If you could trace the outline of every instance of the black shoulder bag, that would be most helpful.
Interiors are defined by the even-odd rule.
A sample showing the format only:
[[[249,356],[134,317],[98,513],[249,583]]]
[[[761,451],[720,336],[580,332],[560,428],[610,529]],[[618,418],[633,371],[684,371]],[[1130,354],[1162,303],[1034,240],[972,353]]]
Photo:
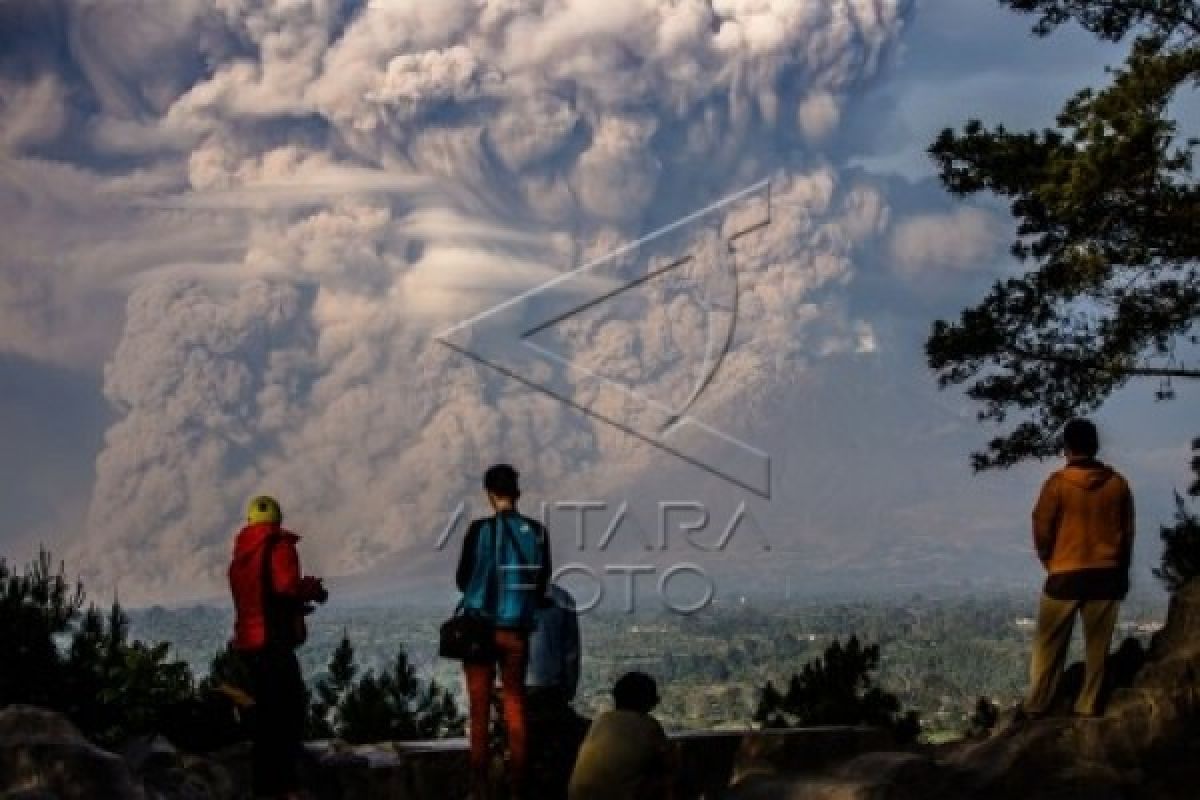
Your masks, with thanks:
[[[452,617],[441,625],[439,632],[439,657],[470,663],[487,663],[495,659],[495,626],[492,620],[481,615],[465,613],[461,600]],[[493,581],[497,598],[499,597],[500,552],[498,531],[493,527],[495,550]],[[496,516],[491,524],[507,529]]]

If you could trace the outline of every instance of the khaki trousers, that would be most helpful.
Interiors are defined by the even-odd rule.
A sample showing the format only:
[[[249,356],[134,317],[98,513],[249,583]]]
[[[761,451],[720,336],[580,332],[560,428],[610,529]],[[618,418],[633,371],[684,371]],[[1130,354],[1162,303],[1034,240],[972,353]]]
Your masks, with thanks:
[[[1085,643],[1085,682],[1075,705],[1076,714],[1099,714],[1099,700],[1104,681],[1105,662],[1110,646],[1120,604],[1120,600],[1060,600],[1043,594],[1040,601],[1031,665],[1031,687],[1023,710],[1033,714],[1045,713],[1051,705],[1062,674],[1072,634],[1075,614],[1079,613],[1083,620]]]

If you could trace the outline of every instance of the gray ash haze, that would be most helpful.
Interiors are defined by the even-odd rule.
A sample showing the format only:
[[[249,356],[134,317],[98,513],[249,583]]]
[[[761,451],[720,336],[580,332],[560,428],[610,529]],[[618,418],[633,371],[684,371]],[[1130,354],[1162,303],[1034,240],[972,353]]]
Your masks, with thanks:
[[[264,491],[280,496],[312,567],[333,575],[435,583],[448,560],[430,545],[454,507],[473,497],[482,467],[501,458],[521,465],[532,500],[706,500],[725,510],[746,499],[772,547],[770,555],[752,542],[718,560],[735,581],[777,586],[790,575],[883,582],[938,577],[1012,579],[1024,576],[1025,516],[1038,469],[973,479],[965,455],[986,437],[958,396],[937,396],[920,358],[920,340],[933,316],[950,314],[1011,266],[1003,253],[1012,231],[1000,208],[957,205],[939,191],[920,153],[936,129],[978,114],[1037,124],[1069,89],[1095,77],[1113,53],[1077,38],[1041,47],[991,2],[868,0],[0,0],[0,431],[10,446],[0,453],[0,548],[19,558],[46,540],[97,587],[117,587],[128,602],[179,602],[220,592],[231,534],[247,496]],[[691,412],[771,454],[775,468],[771,500],[756,499],[598,420],[544,396],[436,342],[437,332],[763,178],[772,181],[771,224],[737,243],[737,323],[722,370]],[[547,334],[564,356],[667,403],[688,397],[712,338],[713,230],[695,230],[676,242],[695,256],[686,268],[565,321]],[[1184,471],[1185,442],[1170,438],[1187,397],[1152,418],[1149,387],[1104,417],[1119,462],[1149,491],[1147,509],[1165,509]]]

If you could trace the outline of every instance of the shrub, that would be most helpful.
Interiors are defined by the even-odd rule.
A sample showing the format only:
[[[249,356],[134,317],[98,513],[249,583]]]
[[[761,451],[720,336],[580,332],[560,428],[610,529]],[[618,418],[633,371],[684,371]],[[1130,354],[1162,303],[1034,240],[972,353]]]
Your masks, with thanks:
[[[368,670],[355,682],[358,671],[353,648],[348,637],[344,637],[332,656],[327,676],[318,681],[310,715],[310,731],[317,736],[333,735],[351,743],[438,738],[461,735],[466,725],[452,694],[433,681],[423,685],[403,649],[398,652],[391,666],[380,671]]]
[[[354,688],[354,680],[358,672],[353,646],[345,633],[331,657],[327,673],[315,683],[314,694],[309,710],[308,737],[317,739],[334,738],[337,734],[338,714],[342,699]]]
[[[0,660],[0,706],[18,703],[52,707],[61,695],[59,689],[65,666],[58,645],[59,640],[70,633],[72,625],[84,603],[83,585],[67,581],[62,564],[55,572],[49,553],[43,550],[35,561],[22,573],[16,572],[5,560],[0,560],[0,638],[9,650],[9,655]]]
[[[1175,592],[1190,580],[1200,575],[1200,516],[1190,511],[1183,497],[1176,493],[1176,510],[1174,524],[1162,526],[1160,533],[1164,546],[1160,566],[1153,570],[1154,575],[1161,581],[1169,592]]]
[[[1160,533],[1164,546],[1160,566],[1152,572],[1162,583],[1172,594],[1193,578],[1200,576],[1200,515],[1189,509],[1183,497],[1177,492],[1175,496],[1176,508],[1174,524],[1161,527]],[[1189,489],[1189,494],[1200,498],[1200,438],[1193,442],[1194,455],[1191,464],[1196,478]]]
[[[90,738],[105,746],[117,745],[135,736],[160,733],[187,749],[209,749],[234,740],[238,733],[214,711],[209,698],[197,688],[187,663],[169,659],[169,645],[129,641],[128,619],[117,601],[105,615],[92,605],[84,611],[85,594],[81,583],[67,581],[62,564],[54,571],[50,555],[44,551],[20,574],[0,560],[0,637],[13,648],[15,657],[0,659],[0,705],[21,703],[39,706],[64,713]]]
[[[901,742],[913,742],[919,733],[919,720],[915,712],[901,713],[899,699],[875,685],[872,675],[878,668],[880,651],[878,645],[862,646],[856,636],[852,636],[845,645],[836,639],[825,651],[823,657],[808,662],[799,673],[792,676],[786,692],[780,693],[770,682],[763,688],[754,718],[757,723],[769,728],[833,725],[872,725],[888,729]]]
[[[999,719],[999,707],[988,698],[981,696],[977,701],[975,708],[969,720],[967,736],[978,737],[985,735],[994,729]]]

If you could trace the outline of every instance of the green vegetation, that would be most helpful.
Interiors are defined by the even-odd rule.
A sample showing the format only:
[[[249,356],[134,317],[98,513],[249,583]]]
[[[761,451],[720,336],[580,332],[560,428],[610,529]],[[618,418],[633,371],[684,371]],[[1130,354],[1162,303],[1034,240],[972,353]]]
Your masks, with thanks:
[[[785,693],[780,693],[770,682],[762,689],[754,721],[768,728],[832,725],[870,725],[891,730],[899,742],[913,742],[921,731],[917,712],[901,713],[898,698],[875,685],[874,676],[879,667],[880,650],[877,645],[863,646],[854,635],[844,645],[837,639],[826,649],[822,657],[806,663],[801,672],[792,676]]]
[[[961,734],[980,725],[979,698],[1002,707],[1016,701],[1025,686],[1033,599],[1026,594],[991,593],[964,597],[914,597],[843,602],[813,601],[798,604],[759,600],[731,606],[719,605],[696,615],[593,613],[583,619],[585,656],[578,709],[589,716],[609,707],[614,678],[634,667],[656,676],[664,700],[656,713],[671,730],[737,728],[752,725],[765,684],[784,687],[816,660],[826,673],[848,659],[829,656],[832,645],[854,635],[878,645],[877,658],[862,652],[848,662],[869,662],[873,685],[886,687],[902,708],[920,711],[925,739]],[[83,588],[68,581],[45,554],[22,573],[0,563],[0,631],[15,655],[0,662],[0,705],[25,702],[65,712],[90,736],[109,745],[143,733],[162,733],[186,749],[207,750],[241,737],[243,733],[225,696],[212,690],[221,685],[245,686],[242,664],[226,645],[232,621],[229,610],[200,607],[176,610],[84,612]],[[433,651],[440,614],[423,609],[329,609],[312,617],[310,643],[299,652],[313,692],[309,725],[310,737],[339,736],[351,741],[456,735],[462,730],[461,699],[445,687],[459,688],[460,666],[437,658]],[[1148,636],[1161,618],[1162,606],[1135,599],[1124,604],[1120,635]]]
[[[1044,37],[1072,21],[1102,40],[1117,42],[1133,37],[1123,68],[1114,69],[1108,87],[1082,89],[1064,104],[1053,129],[1016,133],[971,119],[961,134],[947,128],[930,148],[944,186],[958,197],[986,193],[1008,199],[1018,228],[1012,254],[1033,267],[1022,276],[997,283],[979,305],[963,311],[958,322],[936,321],[925,349],[942,387],[967,384],[966,394],[983,405],[979,418],[1002,423],[1015,411],[1025,418],[972,457],[976,469],[1009,467],[1024,459],[1058,454],[1060,430],[1071,417],[1092,412],[1133,378],[1157,378],[1160,401],[1175,397],[1171,381],[1200,379],[1200,370],[1184,368],[1179,359],[1195,351],[1200,310],[1200,187],[1195,180],[1192,161],[1200,139],[1180,140],[1176,100],[1200,86],[1200,4],[1193,0],[1000,0],[1016,11],[1039,16],[1034,32]],[[1172,592],[1200,571],[1200,523],[1178,495],[1176,523],[1161,530],[1166,547],[1158,576]],[[1199,477],[1189,493],[1200,496],[1200,456],[1193,463]]]
[[[1200,575],[1200,515],[1190,511],[1183,497],[1176,492],[1176,516],[1172,525],[1162,527],[1161,532],[1164,548],[1160,567],[1154,570],[1154,574],[1165,586],[1169,592],[1174,592],[1190,580]],[[1192,462],[1195,479],[1188,492],[1193,496],[1200,496],[1200,438],[1193,442],[1194,455]]]
[[[49,554],[43,551],[24,571],[16,571],[0,559],[0,637],[13,648],[13,657],[0,660],[0,705],[28,704],[63,712],[90,740],[113,747],[140,735],[161,734],[187,751],[209,751],[241,740],[245,733],[228,697],[215,689],[224,685],[248,690],[245,667],[227,645],[212,658],[207,676],[198,682],[188,662],[172,659],[169,642],[151,645],[130,636],[130,619],[116,601],[107,614],[86,604],[83,585],[69,581],[61,564],[56,570]],[[441,737],[461,734],[464,725],[453,696],[433,682],[423,685],[401,648],[388,669],[368,671],[356,682],[353,649],[345,638],[330,665],[330,676],[319,681],[310,716],[310,732],[316,736],[340,736],[352,742]],[[217,642],[227,637],[228,623],[208,631]]]
[[[65,713],[85,734],[101,744],[113,745],[138,735],[161,733],[189,749],[208,749],[233,740],[232,718],[198,692],[188,664],[168,659],[168,644],[152,646],[129,638],[128,618],[116,601],[107,616],[92,605],[84,610],[85,596],[82,584],[69,582],[61,565],[55,571],[49,554],[44,552],[23,572],[16,572],[5,562],[0,560],[0,637],[14,648],[14,656],[0,660],[0,706],[19,703],[37,705]]]
[[[1161,565],[1153,571],[1171,593],[1175,591],[1200,574],[1200,516],[1190,511],[1182,497],[1176,493],[1176,517],[1172,525],[1162,527],[1161,532],[1164,548]]]
[[[1035,32],[1047,36],[1065,22],[1075,22],[1101,39],[1116,42],[1133,35],[1128,56],[1108,87],[1083,89],[1065,104],[1052,130],[1017,133],[971,120],[961,134],[946,129],[930,148],[946,189],[959,196],[988,193],[1010,200],[1019,235],[1011,251],[1034,268],[1022,276],[997,283],[978,306],[965,310],[957,322],[937,321],[927,344],[928,360],[943,386],[968,384],[967,394],[984,405],[980,417],[1003,423],[1014,410],[1028,417],[973,458],[977,468],[1006,467],[1026,458],[1056,454],[1060,429],[1070,417],[1092,411],[1135,376],[1166,380],[1158,396],[1171,397],[1170,379],[1200,379],[1200,371],[1181,367],[1178,348],[1196,344],[1196,324],[1200,317],[1200,232],[1194,222],[1200,215],[1200,190],[1191,171],[1196,140],[1178,141],[1174,102],[1181,92],[1194,91],[1200,74],[1200,3],[1178,0],[1151,3],[1116,0],[1001,0],[1016,10],[1041,16]]]
[[[984,735],[991,731],[996,725],[999,719],[1000,708],[986,697],[980,697],[977,702],[975,710],[970,719],[967,734],[976,737]]]
[[[317,738],[337,737],[354,744],[381,741],[441,738],[463,735],[466,720],[459,711],[454,696],[433,681],[423,686],[406,653],[400,650],[391,666],[376,672],[369,669],[355,682],[358,670],[351,641],[344,635],[331,659],[327,675],[317,681],[310,722],[312,735]]]
[[[822,656],[832,641],[856,636],[881,648],[876,682],[897,696],[904,708],[920,711],[924,738],[966,733],[980,696],[1004,708],[1016,702],[1026,688],[1031,621],[1037,598],[1026,591],[1010,593],[991,591],[969,596],[908,596],[844,602],[815,599],[785,603],[779,598],[752,598],[744,605],[720,605],[686,618],[668,614],[589,613],[582,618],[584,655],[578,710],[589,717],[611,707],[611,687],[616,678],[630,669],[643,669],[657,678],[663,702],[655,713],[671,731],[741,728],[751,725],[762,688],[768,681],[781,688],[807,663]],[[332,656],[347,634],[352,642],[359,668],[389,669],[393,653],[402,648],[421,677],[454,690],[462,708],[460,665],[436,658],[436,632],[442,609],[390,608],[327,609],[311,619],[309,644],[301,650],[306,672],[315,688],[330,675]],[[228,634],[230,618],[226,610],[191,608],[177,611],[155,609],[134,613],[134,629],[144,638],[168,640],[200,669]],[[1151,600],[1134,596],[1123,607],[1120,635],[1146,639],[1163,616],[1163,597],[1156,593]]]

